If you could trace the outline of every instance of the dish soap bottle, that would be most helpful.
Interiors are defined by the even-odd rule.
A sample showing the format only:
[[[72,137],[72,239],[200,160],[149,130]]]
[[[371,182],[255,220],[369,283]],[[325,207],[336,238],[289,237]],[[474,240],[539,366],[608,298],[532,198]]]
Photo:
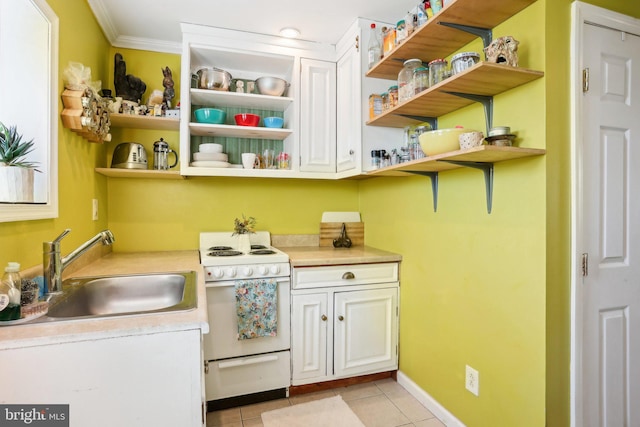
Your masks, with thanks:
[[[20,264],[15,262],[9,262],[5,269],[5,273],[0,283],[0,321],[8,321],[20,319],[21,315],[21,278],[19,272]]]

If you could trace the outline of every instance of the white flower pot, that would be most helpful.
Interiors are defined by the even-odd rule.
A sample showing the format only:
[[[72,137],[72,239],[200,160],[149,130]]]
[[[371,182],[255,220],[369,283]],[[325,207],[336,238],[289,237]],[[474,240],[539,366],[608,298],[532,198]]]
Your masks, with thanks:
[[[34,199],[34,169],[11,166],[0,166],[0,202],[23,203],[33,203]]]

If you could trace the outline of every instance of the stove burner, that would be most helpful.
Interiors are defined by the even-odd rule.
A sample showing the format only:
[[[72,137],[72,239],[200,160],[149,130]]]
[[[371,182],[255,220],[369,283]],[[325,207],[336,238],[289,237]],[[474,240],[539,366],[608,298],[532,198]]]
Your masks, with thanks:
[[[229,246],[215,246],[211,247],[207,250],[213,251],[217,251],[232,250],[233,248]]]
[[[257,250],[253,250],[248,254],[255,255],[266,255],[275,254],[276,252],[272,250],[268,249],[259,249]]]
[[[242,255],[242,252],[233,250],[215,250],[217,251],[210,252],[209,251],[208,256],[216,256],[220,257],[225,256],[235,256]]]
[[[257,244],[252,244],[251,247],[252,250],[265,249],[267,249],[267,247],[263,245]]]

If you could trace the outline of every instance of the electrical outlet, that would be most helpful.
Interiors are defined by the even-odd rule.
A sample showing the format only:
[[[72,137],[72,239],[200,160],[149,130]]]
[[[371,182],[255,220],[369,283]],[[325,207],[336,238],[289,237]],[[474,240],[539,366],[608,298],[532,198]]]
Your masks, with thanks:
[[[98,210],[98,199],[92,199],[92,219],[93,221],[97,221],[99,219]]]
[[[466,365],[465,378],[465,385],[466,389],[475,395],[479,397],[479,372],[468,365]]]

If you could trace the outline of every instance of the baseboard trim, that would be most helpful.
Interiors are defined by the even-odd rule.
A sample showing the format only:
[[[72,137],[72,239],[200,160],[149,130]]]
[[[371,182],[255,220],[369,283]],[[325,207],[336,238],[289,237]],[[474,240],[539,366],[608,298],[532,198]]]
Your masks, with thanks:
[[[397,382],[402,386],[414,397],[430,411],[443,423],[448,427],[467,427],[444,407],[425,391],[422,389],[405,374],[401,371],[397,371]]]

